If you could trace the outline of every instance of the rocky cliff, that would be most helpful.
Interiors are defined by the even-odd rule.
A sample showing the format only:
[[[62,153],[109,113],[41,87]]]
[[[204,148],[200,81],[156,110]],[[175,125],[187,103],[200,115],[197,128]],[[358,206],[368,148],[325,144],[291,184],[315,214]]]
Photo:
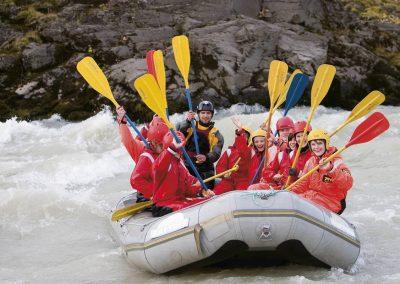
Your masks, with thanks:
[[[270,60],[277,59],[285,61],[292,70],[299,68],[312,79],[318,66],[323,63],[334,64],[338,71],[329,94],[323,102],[324,105],[351,108],[373,89],[381,90],[387,97],[386,104],[400,104],[400,9],[397,1],[381,1],[264,0],[206,0],[202,1],[184,0],[2,0],[0,4],[0,121],[15,116],[25,119],[39,119],[57,113],[69,120],[81,120],[93,115],[109,102],[90,89],[76,70],[76,63],[85,56],[91,55],[106,72],[117,100],[129,110],[133,119],[140,121],[150,117],[151,113],[141,103],[131,88],[132,80],[146,70],[144,56],[149,49],[163,49],[166,58],[168,99],[171,111],[185,111],[186,105],[182,90],[183,83],[173,59],[170,39],[175,35],[184,34],[189,35],[192,61],[190,79],[194,102],[204,99],[211,99],[218,106],[225,107],[238,102],[267,104],[266,82]],[[309,103],[309,96],[304,96],[303,103]]]

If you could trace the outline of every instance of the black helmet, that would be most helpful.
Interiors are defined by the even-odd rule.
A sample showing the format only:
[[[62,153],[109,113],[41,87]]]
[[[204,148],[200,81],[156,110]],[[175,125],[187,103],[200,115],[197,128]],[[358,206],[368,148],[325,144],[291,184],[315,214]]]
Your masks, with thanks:
[[[211,111],[213,115],[214,113],[214,109],[213,104],[209,101],[202,101],[202,103],[201,101],[197,107],[197,112],[199,113],[201,111]]]

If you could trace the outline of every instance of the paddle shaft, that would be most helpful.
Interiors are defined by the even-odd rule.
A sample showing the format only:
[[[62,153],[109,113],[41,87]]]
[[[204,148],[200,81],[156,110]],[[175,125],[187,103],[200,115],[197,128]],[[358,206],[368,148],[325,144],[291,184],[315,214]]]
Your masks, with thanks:
[[[303,180],[319,169],[319,165],[316,165],[315,167],[302,176],[296,181],[287,187],[285,189],[290,191],[291,189],[292,188],[301,181]],[[327,163],[331,161],[337,156],[349,147],[344,146],[326,159],[325,159],[323,164],[325,165]]]
[[[199,155],[200,153],[198,142],[198,137],[196,129],[196,124],[195,120],[191,120],[191,124],[193,132],[193,137],[195,145],[196,154]],[[188,103],[189,111],[191,111],[193,110],[191,98],[191,94],[189,89],[187,87],[185,90],[185,95]]]
[[[250,185],[254,184],[255,181],[258,177],[265,162],[265,155],[264,155],[257,169],[257,170],[250,183]],[[289,109],[285,109],[283,115],[284,116],[286,116],[290,109],[289,107]],[[278,134],[278,130],[276,130],[274,134],[275,138]]]
[[[147,148],[150,148],[150,146],[147,141],[144,137],[140,132],[136,126],[136,124],[130,119],[128,115],[125,114],[125,116],[127,120],[130,125],[134,130],[136,133],[140,138]]]
[[[200,175],[197,169],[191,160],[185,148],[186,147],[181,147],[181,149],[186,160],[189,164],[189,165],[195,174],[201,185],[203,189],[208,190],[208,189]],[[181,143],[182,142],[177,135],[173,128],[170,128],[170,130],[174,138],[177,143]]]
[[[307,120],[305,128],[299,145],[293,162],[291,167],[294,168],[297,166],[298,160],[300,155],[300,151],[303,147],[303,144],[305,140],[308,128],[309,128],[310,122],[313,117],[315,110],[316,106],[315,108],[313,108]],[[286,188],[289,184],[290,185],[291,180],[291,176],[289,175],[285,185]]]

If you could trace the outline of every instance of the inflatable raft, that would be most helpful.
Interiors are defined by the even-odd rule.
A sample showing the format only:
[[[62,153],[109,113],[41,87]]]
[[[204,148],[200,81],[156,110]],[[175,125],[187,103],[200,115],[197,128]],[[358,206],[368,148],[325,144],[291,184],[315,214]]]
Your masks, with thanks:
[[[219,262],[231,258],[254,259],[254,257],[279,261],[286,260],[304,264],[311,259],[320,264],[345,269],[349,269],[357,260],[360,250],[360,242],[355,227],[342,217],[287,191],[263,191],[235,191],[214,197],[204,202],[158,218],[152,217],[151,212],[142,212],[132,217],[124,218],[117,222],[112,222],[113,229],[129,262],[143,269],[159,274],[182,268]],[[116,209],[135,203],[136,193],[121,199]]]

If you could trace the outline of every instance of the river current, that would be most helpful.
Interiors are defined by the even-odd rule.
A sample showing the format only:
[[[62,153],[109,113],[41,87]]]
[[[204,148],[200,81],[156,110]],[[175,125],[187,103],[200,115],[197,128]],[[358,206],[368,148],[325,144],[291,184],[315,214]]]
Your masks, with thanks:
[[[120,141],[117,124],[111,111],[107,109],[84,121],[76,123],[66,122],[56,115],[46,120],[28,122],[12,119],[0,124],[0,283],[141,283],[150,281],[156,283],[184,283],[196,281],[202,283],[282,283],[339,282],[400,283],[400,121],[400,107],[381,107],[377,109],[385,114],[391,123],[391,128],[376,140],[349,148],[342,156],[351,170],[356,183],[347,196],[347,208],[343,216],[356,226],[361,239],[361,254],[350,274],[338,269],[327,269],[295,265],[267,268],[241,268],[227,269],[206,268],[181,274],[165,276],[148,273],[131,266],[125,260],[120,249],[110,235],[109,212],[121,197],[131,192],[129,180],[134,164]],[[216,113],[216,125],[225,137],[225,148],[233,143],[234,127],[229,117],[234,115],[255,129],[266,116],[265,110],[258,106],[237,105]],[[349,111],[319,107],[312,122],[313,127],[324,128],[331,132],[348,117]],[[333,138],[332,144],[338,147],[344,145],[359,122],[353,122]],[[299,107],[292,110],[289,114],[294,120],[306,119],[309,107]],[[183,114],[171,116],[174,122],[183,119]],[[274,122],[282,115],[278,114],[274,116]]]

